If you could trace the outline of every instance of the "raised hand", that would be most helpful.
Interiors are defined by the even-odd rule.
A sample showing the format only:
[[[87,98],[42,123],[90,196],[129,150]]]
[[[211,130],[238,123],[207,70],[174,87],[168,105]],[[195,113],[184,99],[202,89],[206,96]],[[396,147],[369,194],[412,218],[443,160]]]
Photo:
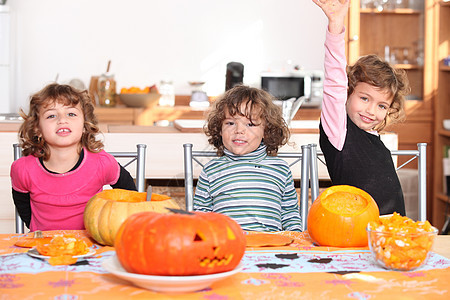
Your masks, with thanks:
[[[341,33],[344,27],[345,18],[348,12],[350,0],[312,0],[316,5],[320,7],[327,17],[329,21],[329,25],[328,27],[330,32],[336,34]]]

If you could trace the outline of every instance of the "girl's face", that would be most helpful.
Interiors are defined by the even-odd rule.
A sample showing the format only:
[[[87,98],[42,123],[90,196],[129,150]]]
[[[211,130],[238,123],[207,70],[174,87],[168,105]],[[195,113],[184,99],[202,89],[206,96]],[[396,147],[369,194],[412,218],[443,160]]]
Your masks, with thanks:
[[[261,143],[264,135],[264,123],[260,116],[260,109],[253,109],[252,119],[253,125],[247,117],[237,114],[232,117],[226,109],[225,118],[222,124],[222,131],[221,131],[223,143],[226,149],[237,155],[244,155],[256,150]],[[245,113],[245,103],[243,103],[240,110]]]
[[[64,104],[56,102],[52,103],[47,106],[41,107],[39,113],[39,129],[42,137],[48,145],[51,150],[59,148],[64,148],[75,147],[78,149],[83,132],[84,124],[84,115],[80,103],[75,106],[65,106]]]
[[[372,130],[381,122],[385,119],[392,102],[392,96],[387,91],[379,89],[365,82],[361,82],[356,85],[354,90],[348,99],[346,104],[346,108],[348,116],[358,127],[365,131]]]

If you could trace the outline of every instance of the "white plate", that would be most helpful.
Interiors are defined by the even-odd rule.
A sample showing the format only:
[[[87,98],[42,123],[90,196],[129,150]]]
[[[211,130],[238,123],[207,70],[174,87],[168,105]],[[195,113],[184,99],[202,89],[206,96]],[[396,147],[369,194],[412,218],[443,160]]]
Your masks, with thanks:
[[[39,254],[39,253],[36,248],[32,248],[26,253],[29,255],[36,258],[45,259],[49,259],[50,257],[51,256],[47,256]],[[86,257],[91,256],[96,253],[95,250],[91,249],[90,250],[88,253],[81,255],[74,256],[72,257],[78,258],[82,258]]]
[[[241,264],[231,271],[220,273],[206,275],[186,276],[165,276],[145,275],[133,273],[130,273],[124,270],[117,258],[117,256],[107,258],[103,261],[102,266],[105,269],[116,276],[131,282],[137,286],[140,287],[158,292],[181,293],[192,292],[204,289],[210,286],[214,282],[224,279],[241,271],[243,267]]]

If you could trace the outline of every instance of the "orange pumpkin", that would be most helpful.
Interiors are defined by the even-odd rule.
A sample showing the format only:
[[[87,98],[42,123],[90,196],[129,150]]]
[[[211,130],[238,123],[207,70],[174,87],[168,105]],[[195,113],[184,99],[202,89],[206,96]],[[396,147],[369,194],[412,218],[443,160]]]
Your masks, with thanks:
[[[116,237],[115,248],[118,259],[125,270],[132,273],[151,275],[169,275],[173,276],[210,274],[229,271],[235,268],[239,263],[245,251],[246,242],[244,234],[240,226],[232,219],[222,214],[199,212],[191,213],[159,214],[148,212],[142,212],[131,216],[121,225]]]
[[[179,208],[179,206],[169,197],[152,193],[151,201],[146,201],[147,192],[139,192],[120,189],[109,189],[98,193],[89,200],[85,208],[84,215],[84,224],[87,231],[93,238],[97,242],[103,245],[113,246],[116,234],[120,226],[125,219],[132,214],[144,211],[151,211],[160,213],[167,212],[167,208]]]
[[[321,246],[350,247],[364,247],[368,246],[368,240],[366,228],[369,221],[377,221],[379,218],[379,210],[377,205],[373,198],[366,192],[356,187],[344,185],[337,185],[329,188],[322,192],[319,196],[313,203],[308,214],[307,223],[308,232],[313,241],[317,244]]]

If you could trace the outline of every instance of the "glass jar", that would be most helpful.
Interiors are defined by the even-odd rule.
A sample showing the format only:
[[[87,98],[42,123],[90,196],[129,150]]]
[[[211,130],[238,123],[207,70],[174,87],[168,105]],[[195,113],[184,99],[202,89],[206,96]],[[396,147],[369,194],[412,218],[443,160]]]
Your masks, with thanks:
[[[116,83],[114,79],[114,75],[112,74],[106,73],[101,75],[98,81],[98,86],[97,90],[98,96],[97,98],[98,102],[97,104],[104,107],[114,107],[116,104]]]
[[[163,79],[160,83],[159,91],[161,95],[160,99],[159,100],[159,106],[168,106],[173,107],[175,104],[175,93],[173,83],[172,81],[164,80]]]

